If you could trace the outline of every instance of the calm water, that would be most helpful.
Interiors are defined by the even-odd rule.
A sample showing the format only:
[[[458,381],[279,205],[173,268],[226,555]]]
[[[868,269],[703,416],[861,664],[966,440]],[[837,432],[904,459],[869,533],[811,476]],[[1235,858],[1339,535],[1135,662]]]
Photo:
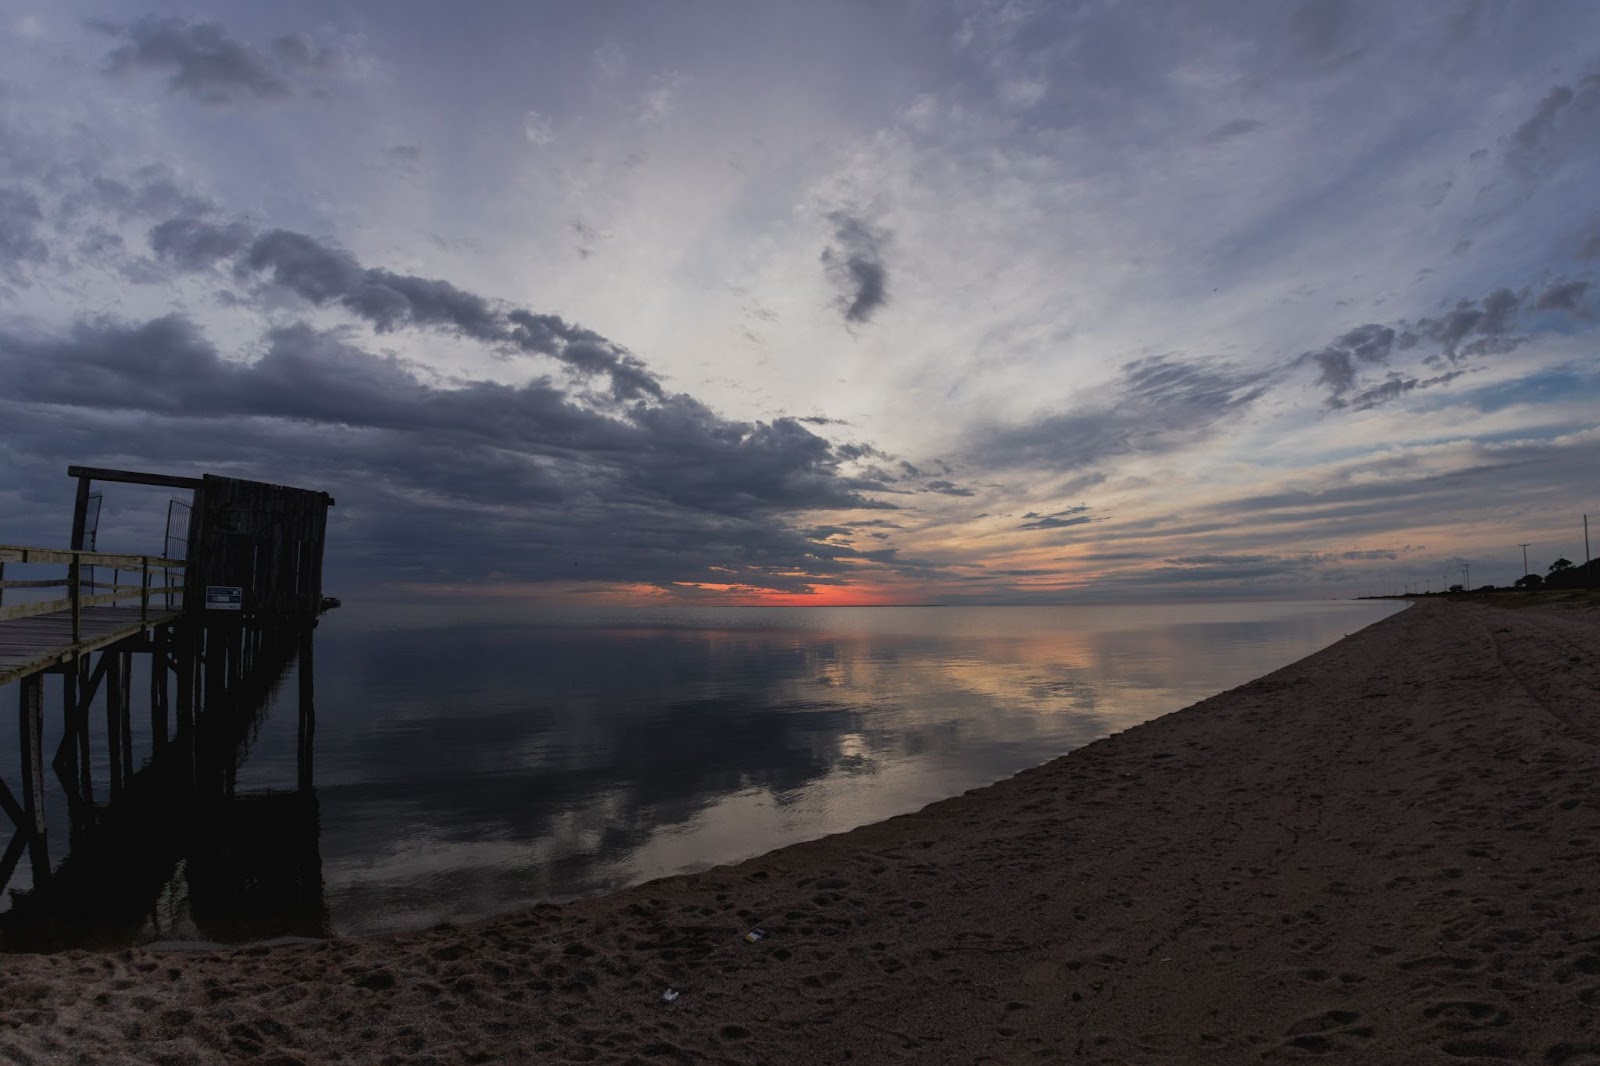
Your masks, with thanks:
[[[170,877],[163,857],[132,909],[140,916],[110,938],[227,940],[282,933],[344,933],[399,928],[479,916],[735,860],[908,811],[1016,772],[1289,663],[1397,609],[1396,603],[1336,603],[1043,608],[629,609],[443,616],[346,607],[326,616],[316,635],[314,796],[292,809],[282,805],[297,786],[295,670],[292,666],[235,775],[239,805],[216,840],[175,844]],[[52,862],[69,839],[60,793],[50,800]],[[13,730],[5,730],[0,765],[15,784]],[[26,861],[10,887],[28,887]]]

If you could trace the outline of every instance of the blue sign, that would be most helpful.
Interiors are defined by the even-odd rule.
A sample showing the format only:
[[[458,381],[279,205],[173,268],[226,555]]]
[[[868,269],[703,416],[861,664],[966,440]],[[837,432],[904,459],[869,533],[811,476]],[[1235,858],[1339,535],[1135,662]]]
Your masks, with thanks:
[[[243,588],[235,586],[206,586],[206,609],[211,610],[224,610],[241,611]]]

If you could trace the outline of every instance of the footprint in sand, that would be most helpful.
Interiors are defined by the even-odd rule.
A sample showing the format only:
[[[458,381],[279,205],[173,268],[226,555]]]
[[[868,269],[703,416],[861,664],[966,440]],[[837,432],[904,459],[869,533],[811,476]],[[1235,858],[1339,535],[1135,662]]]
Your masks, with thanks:
[[[1297,1021],[1285,1031],[1286,1039],[1261,1054],[1265,1059],[1298,1058],[1308,1054],[1337,1056],[1341,1059],[1348,1059],[1374,1036],[1373,1027],[1356,1025],[1361,1017],[1357,1012],[1341,1009],[1332,1009]]]
[[[1510,1014],[1491,1003],[1467,1000],[1448,1000],[1432,1003],[1423,1010],[1424,1017],[1432,1021],[1437,1028],[1453,1032],[1464,1032],[1507,1025],[1511,1019]]]

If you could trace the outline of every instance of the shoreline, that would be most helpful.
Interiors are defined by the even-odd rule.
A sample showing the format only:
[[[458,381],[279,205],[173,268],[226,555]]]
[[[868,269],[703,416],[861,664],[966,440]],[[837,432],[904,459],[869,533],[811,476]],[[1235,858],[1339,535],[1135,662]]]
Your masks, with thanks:
[[[175,1062],[496,1061],[959,1062],[1078,1057],[1103,1062],[1230,1062],[1332,1056],[1366,1062],[1600,1060],[1600,1037],[1586,1036],[1600,990],[1600,613],[1420,602],[1276,672],[1001,781],[911,813],[737,863],[519,914],[411,933],[199,952],[142,950],[7,957],[0,963],[0,1058]]]

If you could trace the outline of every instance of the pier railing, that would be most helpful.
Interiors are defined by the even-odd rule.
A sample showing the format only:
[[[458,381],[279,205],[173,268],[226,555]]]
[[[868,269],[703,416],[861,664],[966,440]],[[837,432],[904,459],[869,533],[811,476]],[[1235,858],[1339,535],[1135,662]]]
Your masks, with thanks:
[[[46,599],[6,605],[0,602],[0,621],[71,611],[73,643],[80,641],[82,608],[98,605],[124,605],[137,598],[141,621],[149,621],[153,601],[156,610],[170,610],[181,604],[184,586],[181,574],[186,562],[160,556],[0,545],[0,597],[6,590],[66,588],[66,598]],[[36,579],[5,579],[4,572],[7,563],[65,565],[68,571],[63,577]],[[85,578],[85,569],[108,568],[113,573],[110,583]]]

